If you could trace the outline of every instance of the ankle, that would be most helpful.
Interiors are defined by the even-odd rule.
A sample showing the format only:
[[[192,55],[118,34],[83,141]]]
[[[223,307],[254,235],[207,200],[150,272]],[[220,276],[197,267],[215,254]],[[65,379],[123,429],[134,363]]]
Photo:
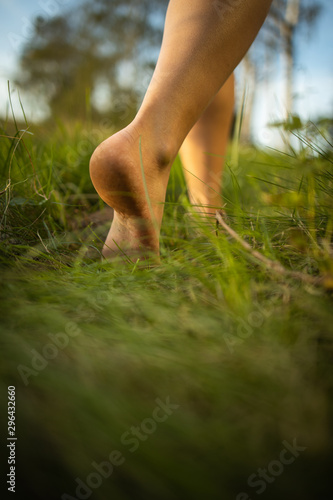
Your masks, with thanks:
[[[136,117],[132,123],[125,130],[131,135],[133,142],[139,145],[139,138],[141,145],[141,151],[149,150],[149,154],[154,165],[158,166],[162,170],[170,166],[174,160],[178,152],[179,147],[177,146],[176,142],[172,136],[164,133],[156,127],[152,127],[148,117]]]

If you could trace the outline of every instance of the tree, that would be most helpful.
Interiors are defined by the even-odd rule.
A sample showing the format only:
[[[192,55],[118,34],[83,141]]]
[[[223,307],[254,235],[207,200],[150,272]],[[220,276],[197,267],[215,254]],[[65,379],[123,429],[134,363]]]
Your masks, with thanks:
[[[283,60],[285,88],[285,98],[286,118],[289,113],[293,113],[294,102],[293,97],[294,69],[296,53],[295,42],[295,37],[298,30],[305,26],[313,28],[315,23],[322,8],[321,4],[315,0],[274,0],[270,14],[270,19],[274,26],[274,29],[271,28],[271,33],[277,40]],[[278,46],[273,41],[271,47]]]
[[[282,62],[284,81],[284,97],[286,113],[285,118],[292,114],[294,109],[294,70],[296,55],[295,37],[305,27],[312,31],[323,6],[316,0],[273,0],[269,14],[255,42],[243,62],[243,79],[248,89],[248,94],[243,121],[242,139],[249,143],[251,116],[257,85],[252,85],[262,80],[269,80],[272,73],[276,73],[279,66],[279,57]]]
[[[130,85],[123,82],[122,69],[126,61],[131,65],[132,75],[137,82],[141,82],[143,77],[154,65],[157,50],[161,43],[163,11],[166,6],[166,0],[143,0],[139,3],[134,0],[129,0],[125,3],[119,0],[97,0],[85,2],[79,9],[65,12],[61,15],[47,20],[40,17],[36,18],[34,35],[24,48],[20,59],[20,72],[16,82],[26,89],[46,96],[53,115],[69,118],[76,117],[81,119],[85,117],[88,97],[95,92],[101,82],[107,85],[112,94],[113,108],[108,112],[124,117],[125,111],[134,113],[142,96],[142,85]],[[95,117],[102,113],[93,102],[92,106]]]

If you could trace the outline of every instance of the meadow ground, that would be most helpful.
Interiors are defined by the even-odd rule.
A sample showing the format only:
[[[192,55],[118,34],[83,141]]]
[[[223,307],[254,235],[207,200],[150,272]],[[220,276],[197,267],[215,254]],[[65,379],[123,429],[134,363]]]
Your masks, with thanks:
[[[241,146],[233,149],[228,157],[224,178],[224,199],[228,225],[249,247],[236,240],[228,228],[208,226],[200,217],[190,216],[179,159],[175,162],[169,185],[161,238],[162,263],[159,267],[142,269],[130,261],[122,265],[100,261],[100,250],[111,216],[96,195],[88,176],[88,160],[97,142],[113,131],[103,126],[69,127],[59,123],[51,129],[21,126],[12,129],[4,123],[0,144],[1,180],[1,230],[0,251],[1,281],[1,419],[3,471],[8,474],[7,421],[7,386],[16,386],[16,498],[43,500],[63,499],[130,500],[217,499],[324,500],[330,497],[332,453],[333,325],[332,302],[333,278],[332,236],[333,224],[333,155],[327,132],[324,138],[312,125],[297,132],[303,139],[301,149],[284,153]],[[261,261],[256,252],[271,260]]]

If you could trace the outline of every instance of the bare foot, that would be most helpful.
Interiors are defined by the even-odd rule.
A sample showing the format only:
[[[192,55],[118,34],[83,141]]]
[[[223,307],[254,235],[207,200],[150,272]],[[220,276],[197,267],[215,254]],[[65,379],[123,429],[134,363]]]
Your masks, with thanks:
[[[95,150],[90,161],[90,175],[95,188],[102,199],[114,209],[114,218],[102,252],[104,258],[111,258],[121,255],[126,256],[135,261],[139,258],[141,260],[152,258],[155,262],[159,260],[159,236],[163,213],[166,190],[171,166],[176,153],[170,155],[165,146],[157,146],[153,137],[142,127],[132,124],[105,140]]]

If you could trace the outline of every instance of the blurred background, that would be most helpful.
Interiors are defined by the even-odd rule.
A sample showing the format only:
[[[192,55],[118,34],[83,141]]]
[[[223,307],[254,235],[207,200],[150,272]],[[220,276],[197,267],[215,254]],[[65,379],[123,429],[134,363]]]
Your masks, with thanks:
[[[9,86],[11,90],[13,108],[17,120],[23,119],[18,90],[28,122],[85,121],[100,123],[106,117],[116,129],[124,126],[131,120],[139,106],[149,82],[158,56],[168,0],[121,1],[117,0],[32,0],[28,2],[21,0],[0,0],[1,11],[0,24],[1,31],[0,80],[0,118],[9,116]],[[256,41],[236,71],[238,109],[244,104],[242,138],[244,142],[281,148],[280,131],[270,125],[287,119],[288,113],[294,127],[298,120],[305,121],[333,117],[333,60],[332,56],[333,36],[331,26],[333,18],[333,3],[329,0],[274,0],[270,13]]]
[[[53,500],[89,497],[76,494],[77,480],[87,481],[98,465],[108,459],[112,450],[120,450],[127,461],[93,490],[92,500],[209,500],[262,498],[268,500],[325,500],[332,497],[333,415],[333,171],[332,133],[333,92],[332,25],[333,4],[331,0],[274,0],[269,17],[253,46],[236,71],[237,87],[236,126],[223,177],[223,198],[227,220],[242,242],[220,227],[212,227],[190,210],[180,158],[175,159],[168,186],[161,236],[161,267],[141,269],[137,263],[102,262],[100,252],[113,215],[96,193],[89,177],[88,162],[97,144],[133,118],[147,88],[160,50],[167,0],[28,0],[0,0],[0,130],[0,291],[1,317],[0,408],[7,407],[7,386],[17,386],[17,499]],[[152,417],[156,402],[167,398],[179,408],[149,436],[148,428],[139,449],[132,453],[121,437]],[[282,470],[278,460],[287,443],[302,446],[302,453]],[[266,467],[270,474],[263,496],[255,483],[248,481]],[[7,474],[7,447],[1,446],[0,457]],[[290,138],[300,146],[296,153],[281,140]],[[241,144],[238,148],[238,126],[241,120]],[[265,265],[257,256],[266,256]]]

